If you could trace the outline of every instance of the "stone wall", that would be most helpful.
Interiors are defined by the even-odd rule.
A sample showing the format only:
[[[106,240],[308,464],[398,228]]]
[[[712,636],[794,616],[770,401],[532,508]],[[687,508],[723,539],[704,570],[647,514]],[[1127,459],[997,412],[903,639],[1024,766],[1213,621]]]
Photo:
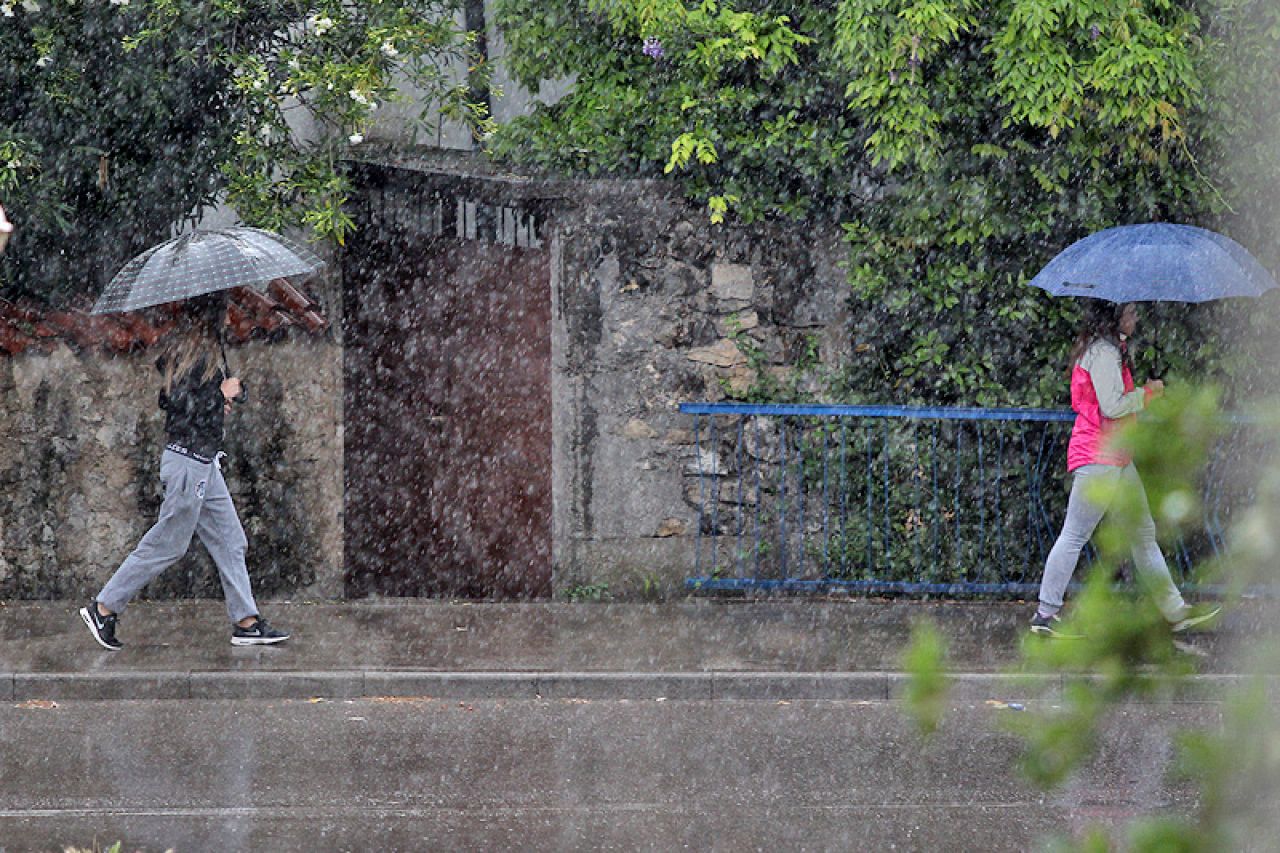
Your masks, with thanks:
[[[555,200],[541,235],[551,252],[554,588],[557,594],[605,586],[614,598],[683,595],[683,579],[693,573],[698,517],[697,463],[691,417],[678,413],[678,404],[783,392],[820,393],[823,374],[849,358],[847,291],[839,226],[771,224],[737,228],[709,224],[705,210],[688,204],[664,184],[645,182],[554,183]],[[154,520],[161,496],[157,475],[162,432],[151,353],[111,358],[58,345],[51,353],[27,353],[0,362],[0,597],[82,598],[96,591]],[[250,541],[250,570],[263,596],[338,597],[343,596],[343,490],[342,357],[336,281],[319,295],[334,328],[319,338],[296,331],[285,341],[238,346],[230,356],[250,387],[251,403],[229,419],[225,471]],[[151,597],[220,596],[216,573],[199,545],[146,591]]]
[[[691,417],[678,412],[679,403],[782,393],[821,393],[823,373],[848,361],[847,279],[840,265],[844,255],[838,226],[774,224],[739,229],[710,224],[705,214],[655,183],[578,185],[573,206],[556,217],[551,228],[553,307],[553,454],[555,585],[558,592],[606,586],[615,598],[683,594],[683,579],[693,573],[698,516],[697,464]]]
[[[158,383],[151,352],[116,357],[72,349],[60,342],[48,353],[27,352],[0,361],[0,598],[85,598],[96,592],[155,519],[162,495],[158,479],[159,457],[163,442],[163,415],[156,405]],[[290,339],[273,343],[251,342],[228,353],[234,368],[246,381],[251,401],[228,418],[226,476],[250,541],[249,565],[256,592],[263,596],[340,596],[342,589],[342,507],[341,350],[330,338],[295,332]],[[146,590],[148,597],[221,596],[217,575],[202,546],[193,545],[187,556]]]

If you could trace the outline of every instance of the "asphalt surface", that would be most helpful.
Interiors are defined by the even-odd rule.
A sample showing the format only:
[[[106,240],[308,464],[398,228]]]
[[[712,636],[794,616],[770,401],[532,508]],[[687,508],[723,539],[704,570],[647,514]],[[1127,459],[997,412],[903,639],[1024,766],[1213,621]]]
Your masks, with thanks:
[[[0,852],[125,844],[125,850],[230,851],[498,850],[1034,850],[1052,833],[1078,833],[1091,823],[1115,825],[1149,813],[1190,814],[1198,794],[1171,774],[1178,730],[1219,725],[1223,697],[1244,679],[1243,651],[1271,635],[1273,602],[1245,602],[1213,633],[1192,638],[1187,654],[1200,671],[1146,702],[1123,705],[1106,720],[1098,756],[1062,790],[1045,794],[1019,773],[1020,742],[1008,724],[1057,705],[1071,679],[1020,669],[1029,607],[1023,604],[785,600],[731,603],[696,600],[662,605],[400,601],[267,604],[265,615],[294,632],[282,647],[234,648],[220,602],[136,603],[121,622],[122,653],[100,650],[77,617],[78,601],[0,604]],[[947,643],[951,686],[942,732],[922,740],[904,715],[902,657],[913,624],[924,617],[935,624]]]
[[[866,701],[453,700],[384,698],[323,701],[215,700],[11,703],[0,708],[6,747],[0,760],[0,851],[51,850],[124,841],[126,850],[682,850],[1031,850],[1049,833],[1078,831],[1093,823],[1113,824],[1151,811],[1189,812],[1196,792],[1170,778],[1173,732],[1186,726],[1218,724],[1219,705],[1187,702],[1122,707],[1107,721],[1098,758],[1062,791],[1048,796],[1030,786],[1018,773],[1019,741],[1005,727],[1018,712],[1000,703],[956,703],[948,711],[941,733],[923,741],[903,716],[899,703]]]

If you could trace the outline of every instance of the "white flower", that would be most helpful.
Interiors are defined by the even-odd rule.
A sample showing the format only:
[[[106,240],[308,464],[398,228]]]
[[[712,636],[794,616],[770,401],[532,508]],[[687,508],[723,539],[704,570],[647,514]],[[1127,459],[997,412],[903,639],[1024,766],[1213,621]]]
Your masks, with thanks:
[[[6,17],[14,17],[14,11],[11,5],[7,3],[3,3],[5,4],[0,4],[0,14]]]
[[[394,58],[398,56],[399,52],[393,43],[389,40],[383,42],[380,49],[383,54],[389,58]]]
[[[349,135],[348,139],[351,145],[355,145],[359,144],[364,141],[364,137],[361,133],[356,133]]]
[[[317,35],[322,35],[330,29],[334,28],[335,22],[327,16],[319,16],[313,15],[308,19],[308,23]]]
[[[42,68],[47,66],[52,61],[50,55],[41,55],[36,61],[36,66]]]
[[[351,89],[348,94],[351,99],[363,105],[368,105],[370,102],[368,98],[364,93],[357,89]]]
[[[123,7],[129,5],[130,0],[109,0],[112,5]]]

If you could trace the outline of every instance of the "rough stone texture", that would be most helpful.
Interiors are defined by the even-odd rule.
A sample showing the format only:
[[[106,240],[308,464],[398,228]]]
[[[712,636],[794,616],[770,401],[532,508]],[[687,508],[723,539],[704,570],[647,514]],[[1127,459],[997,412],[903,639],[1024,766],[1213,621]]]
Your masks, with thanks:
[[[680,402],[743,399],[765,383],[802,384],[848,360],[846,277],[839,265],[844,256],[838,226],[812,225],[801,233],[778,224],[736,228],[710,225],[703,212],[670,193],[665,185],[640,182],[574,184],[573,201],[550,221],[553,301],[553,458],[555,587],[608,584],[610,595],[624,598],[683,591],[683,579],[693,573],[699,470],[724,470],[724,461],[708,448],[701,459],[693,445],[692,418],[678,412]],[[810,348],[818,352],[818,364],[797,366]]]
[[[48,354],[28,353],[0,360],[0,530],[0,598],[85,598],[95,593],[154,521],[162,497],[158,474],[164,419],[156,404],[157,384],[153,351],[118,357],[75,351],[61,343]],[[251,401],[228,418],[224,471],[250,541],[249,568],[258,595],[340,595],[342,568],[342,466],[340,349],[330,340],[299,335],[274,344],[252,343],[229,352],[233,366],[246,382]],[[221,596],[216,571],[201,545],[193,545],[189,553],[144,592],[147,597]]]

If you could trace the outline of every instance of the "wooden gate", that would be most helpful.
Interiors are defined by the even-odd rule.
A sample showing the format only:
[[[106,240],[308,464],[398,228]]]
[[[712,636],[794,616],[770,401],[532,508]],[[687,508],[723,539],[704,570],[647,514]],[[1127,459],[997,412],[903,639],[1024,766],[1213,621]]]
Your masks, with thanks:
[[[535,221],[529,211],[469,200],[465,185],[411,172],[365,169],[356,173],[364,202],[357,207],[358,229],[344,252],[345,502],[346,591],[349,596],[380,595],[491,598],[546,596],[551,590],[551,430],[550,255],[537,238]]]

